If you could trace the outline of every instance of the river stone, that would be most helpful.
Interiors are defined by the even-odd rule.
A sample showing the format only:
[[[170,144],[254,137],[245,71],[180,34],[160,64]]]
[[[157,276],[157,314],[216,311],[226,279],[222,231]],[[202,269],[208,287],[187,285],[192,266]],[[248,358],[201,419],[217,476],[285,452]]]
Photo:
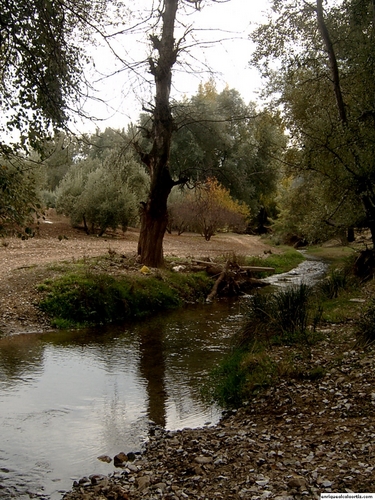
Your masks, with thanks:
[[[329,488],[331,487],[333,483],[332,482],[328,480],[324,480],[321,484],[324,488]]]
[[[163,493],[167,486],[166,483],[160,482],[161,483],[156,483],[154,486],[155,489],[158,489],[162,491]]]
[[[138,478],[137,478],[136,482],[139,490],[142,491],[146,489],[150,484],[150,477],[148,476],[142,476]]]
[[[199,456],[194,458],[195,462],[197,462],[199,464],[207,464],[212,463],[213,459],[212,457]]]
[[[126,467],[129,471],[134,472],[138,472],[138,467],[135,465],[131,463],[128,463]]]
[[[288,487],[293,488],[302,488],[306,487],[306,483],[304,479],[304,478],[296,476],[295,476],[290,479],[289,480],[287,484],[288,484]]]
[[[101,455],[97,457],[97,459],[103,462],[110,463],[112,460],[112,458],[107,455]]]
[[[123,452],[121,452],[114,456],[114,465],[118,467],[123,465],[124,463],[128,461],[128,456]]]

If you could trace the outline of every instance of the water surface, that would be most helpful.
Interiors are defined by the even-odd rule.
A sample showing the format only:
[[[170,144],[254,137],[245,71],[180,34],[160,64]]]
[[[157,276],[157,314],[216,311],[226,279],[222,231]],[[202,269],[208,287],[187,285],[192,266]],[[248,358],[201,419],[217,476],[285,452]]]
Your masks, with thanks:
[[[92,473],[108,473],[114,470],[113,464],[102,463],[96,458],[102,454],[113,456],[120,452],[140,451],[147,437],[151,421],[168,429],[201,426],[219,421],[221,409],[204,404],[200,392],[208,373],[229,348],[230,339],[241,319],[239,302],[220,301],[211,304],[195,305],[134,324],[118,327],[12,336],[0,340],[0,498],[29,498],[28,492],[39,494],[41,498],[60,499],[63,492],[71,488],[73,480]]]

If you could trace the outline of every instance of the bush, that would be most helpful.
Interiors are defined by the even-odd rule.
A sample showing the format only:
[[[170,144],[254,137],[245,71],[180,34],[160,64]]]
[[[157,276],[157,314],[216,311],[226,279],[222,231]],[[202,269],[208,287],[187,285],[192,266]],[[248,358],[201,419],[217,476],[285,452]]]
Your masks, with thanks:
[[[301,342],[310,344],[313,340],[312,335],[321,316],[322,310],[316,303],[312,288],[304,284],[297,286],[291,286],[275,293],[258,293],[252,296],[247,307],[247,321],[237,336],[238,345],[248,346],[256,342],[269,345],[273,343],[291,344]]]
[[[332,299],[337,298],[340,292],[348,289],[348,288],[352,283],[349,274],[346,270],[340,269],[332,269],[325,279],[320,282],[319,286],[319,290],[326,298]]]
[[[357,322],[356,327],[356,333],[358,341],[361,345],[367,346],[375,342],[375,299],[373,299],[367,308],[364,313]]]
[[[215,401],[222,406],[228,408],[233,408],[241,406],[244,402],[264,388],[269,386],[277,375],[277,367],[263,350],[253,349],[251,351],[241,348],[235,348],[211,374],[209,381],[209,386],[206,391],[212,401]]]
[[[56,210],[70,217],[72,225],[79,225],[83,223],[87,232],[98,232],[101,236],[109,228],[115,230],[120,226],[125,232],[129,224],[137,224],[139,215],[139,202],[147,193],[148,179],[143,169],[130,155],[118,158],[115,151],[103,164],[99,160],[87,159],[73,165],[62,180],[56,192]]]
[[[179,234],[187,230],[198,232],[208,241],[219,231],[223,231],[228,230],[238,232],[245,232],[250,212],[246,204],[237,201],[231,198],[229,191],[219,184],[215,178],[208,178],[204,183],[196,185],[194,193],[190,193],[186,194],[178,192],[174,192],[168,206],[169,220],[168,231],[177,230]]]

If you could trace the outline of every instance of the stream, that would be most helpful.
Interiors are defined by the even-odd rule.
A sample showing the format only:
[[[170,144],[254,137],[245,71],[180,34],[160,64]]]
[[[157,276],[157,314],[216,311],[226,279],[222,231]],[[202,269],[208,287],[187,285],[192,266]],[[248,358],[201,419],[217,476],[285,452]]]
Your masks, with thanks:
[[[232,301],[218,301],[211,304],[195,305],[129,325],[76,331],[62,331],[45,334],[18,335],[0,339],[0,498],[29,499],[28,491],[42,498],[60,499],[63,491],[70,490],[73,480],[94,473],[109,474],[115,466],[98,461],[97,456],[104,454],[112,457],[119,452],[140,451],[147,437],[151,421],[170,430],[186,427],[200,427],[209,422],[213,424],[219,420],[221,413],[219,408],[207,406],[201,401],[200,388],[208,373],[228,349],[232,334],[241,320],[239,303]]]
[[[102,463],[97,457],[104,454],[112,457],[122,451],[126,453],[141,451],[149,432],[151,422],[170,430],[216,424],[220,418],[222,409],[207,405],[202,401],[201,388],[211,370],[229,350],[232,336],[241,323],[241,300],[219,300],[209,304],[197,304],[130,324],[83,330],[72,330],[41,334],[24,334],[0,339],[0,498],[61,500],[63,492],[71,489],[73,480],[95,473],[108,474],[114,470],[113,464]],[[298,282],[304,275],[310,282],[324,273],[325,268],[320,261],[305,261],[293,272],[268,278],[273,285]]]

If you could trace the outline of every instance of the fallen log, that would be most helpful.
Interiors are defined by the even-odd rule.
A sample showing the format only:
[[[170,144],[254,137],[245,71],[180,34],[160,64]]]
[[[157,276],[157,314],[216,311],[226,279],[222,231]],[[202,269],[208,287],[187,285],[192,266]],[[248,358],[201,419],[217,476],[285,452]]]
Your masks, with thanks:
[[[214,284],[212,289],[210,293],[206,298],[206,302],[211,302],[213,299],[217,294],[219,284],[222,282],[225,277],[229,267],[229,261],[227,261],[222,271],[217,279]]]

